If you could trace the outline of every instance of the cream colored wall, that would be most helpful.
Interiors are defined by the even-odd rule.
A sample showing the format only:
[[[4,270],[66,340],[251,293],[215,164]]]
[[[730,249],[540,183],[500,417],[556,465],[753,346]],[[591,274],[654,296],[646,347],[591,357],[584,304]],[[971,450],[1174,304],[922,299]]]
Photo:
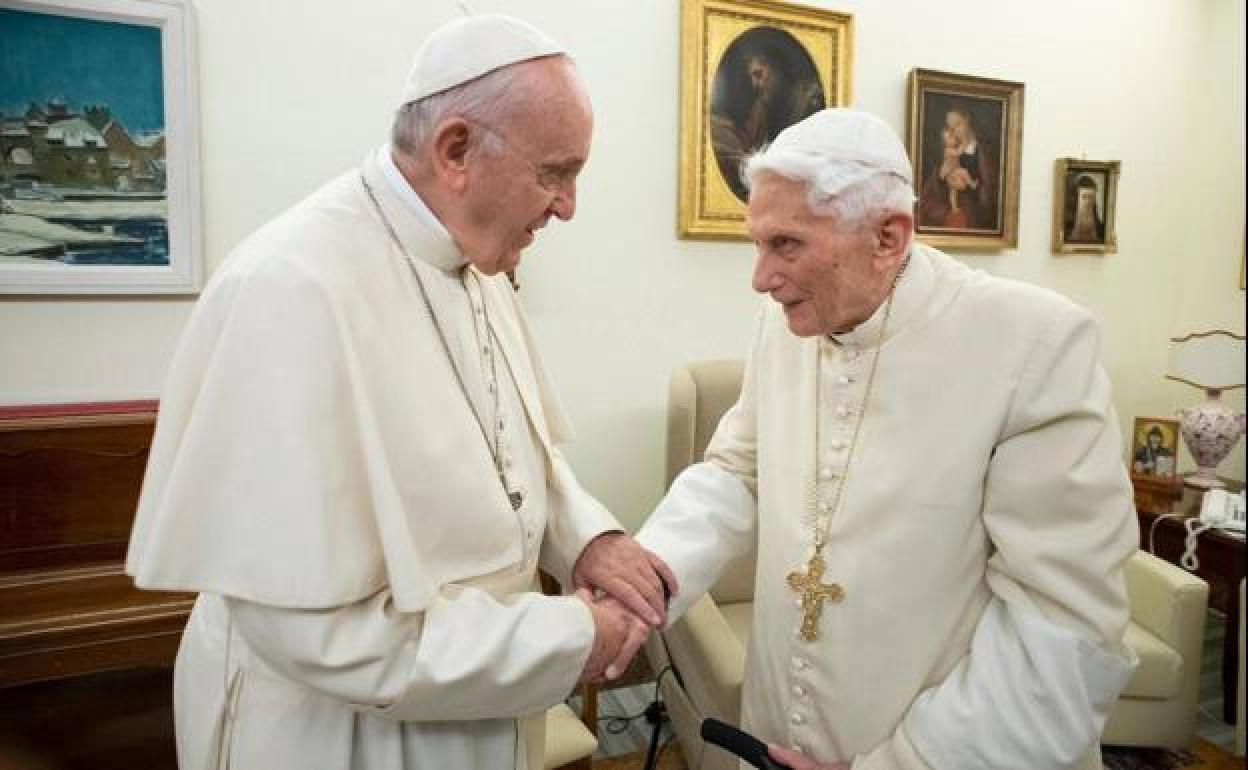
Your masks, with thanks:
[[[905,76],[914,65],[1026,82],[1019,249],[965,259],[978,267],[1058,289],[1095,311],[1106,329],[1105,362],[1114,380],[1124,429],[1133,415],[1164,415],[1197,399],[1195,390],[1161,380],[1168,336],[1215,326],[1244,331],[1244,294],[1236,288],[1244,228],[1244,3],[1240,0],[1057,0],[1047,3],[847,1],[822,4],[856,14],[854,101],[904,131]],[[577,220],[547,229],[521,268],[522,293],[581,437],[567,451],[584,482],[630,525],[640,521],[660,495],[667,374],[678,361],[742,355],[758,302],[747,289],[753,252],[745,244],[685,242],[674,237],[678,127],[678,4],[675,0],[590,2],[474,0],[476,10],[515,12],[572,47],[595,99],[597,130],[592,161],[583,177]],[[347,5],[327,0],[198,1],[205,246],[210,270],[241,237],[328,177],[355,164],[383,135],[412,49],[427,31],[456,13],[454,3],[363,0]],[[0,299],[0,403],[155,396],[190,303],[176,300],[16,300]],[[1122,160],[1117,256],[1054,258],[1049,251],[1053,159],[1068,155]],[[1242,443],[1225,472],[1244,478]]]

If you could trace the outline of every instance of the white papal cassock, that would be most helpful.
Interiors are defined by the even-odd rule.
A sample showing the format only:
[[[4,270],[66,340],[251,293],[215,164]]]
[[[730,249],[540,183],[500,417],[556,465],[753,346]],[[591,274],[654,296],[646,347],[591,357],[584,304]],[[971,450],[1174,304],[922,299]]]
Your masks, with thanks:
[[[852,761],[855,770],[1038,770],[1100,767],[1097,741],[1105,716],[1136,662],[1121,642],[1128,618],[1122,566],[1139,542],[1107,377],[1099,365],[1099,334],[1088,313],[1050,292],[973,271],[936,251],[916,243],[899,284],[858,442],[847,467],[856,411],[861,408],[884,309],[847,335],[801,339],[790,333],[779,305],[767,303],[753,344],[739,401],[724,417],[707,450],[706,461],[685,470],[638,536],[675,570],[683,590],[670,615],[677,616],[712,583],[724,562],[758,540],[755,602],[742,709],[745,730],[823,761]],[[841,506],[830,518],[824,580],[844,587],[844,600],[824,605],[817,642],[805,642],[797,633],[803,614],[785,576],[804,569],[812,549],[812,485],[819,476],[819,504],[830,505],[836,482],[848,473]]]
[[[575,482],[555,444],[570,435],[505,276],[485,277],[469,266],[437,220],[400,177],[384,149],[252,235],[224,263],[198,303],[170,370],[126,566],[142,588],[202,591],[183,639],[175,674],[175,713],[182,770],[252,769],[540,768],[542,713],[574,688],[595,636],[591,615],[581,601],[533,593],[538,563],[565,582],[577,555],[592,537],[619,524]],[[497,478],[491,452],[497,420],[504,422],[498,455],[526,502],[515,512]],[[413,277],[419,270],[463,381],[462,390]]]

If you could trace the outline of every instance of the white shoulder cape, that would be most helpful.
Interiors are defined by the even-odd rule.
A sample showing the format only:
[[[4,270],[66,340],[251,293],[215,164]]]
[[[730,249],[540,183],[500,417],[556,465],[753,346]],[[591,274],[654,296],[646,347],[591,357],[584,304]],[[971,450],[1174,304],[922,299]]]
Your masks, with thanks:
[[[458,258],[453,242],[433,234],[393,195],[371,156],[361,172],[344,174],[240,244],[204,291],[183,336],[168,375],[125,568],[141,588],[214,592],[272,606],[321,609],[359,600],[389,584],[399,611],[421,611],[444,584],[508,569],[522,558],[520,524],[497,479],[489,450],[429,318],[411,270],[385,229],[361,182],[366,177],[408,253],[439,266]],[[485,299],[529,416],[547,454],[548,482],[552,443],[568,438],[571,431],[549,385],[510,285],[503,276],[483,279]]]

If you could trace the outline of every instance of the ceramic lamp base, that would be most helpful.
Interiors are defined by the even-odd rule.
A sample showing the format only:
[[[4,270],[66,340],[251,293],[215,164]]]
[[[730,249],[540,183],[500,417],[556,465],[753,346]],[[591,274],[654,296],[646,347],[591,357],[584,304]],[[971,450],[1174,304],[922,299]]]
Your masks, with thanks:
[[[1207,400],[1198,406],[1179,410],[1181,434],[1198,467],[1198,472],[1184,478],[1184,485],[1205,490],[1226,486],[1216,477],[1216,466],[1227,456],[1245,430],[1245,415],[1237,412],[1220,400],[1220,390],[1206,389]]]

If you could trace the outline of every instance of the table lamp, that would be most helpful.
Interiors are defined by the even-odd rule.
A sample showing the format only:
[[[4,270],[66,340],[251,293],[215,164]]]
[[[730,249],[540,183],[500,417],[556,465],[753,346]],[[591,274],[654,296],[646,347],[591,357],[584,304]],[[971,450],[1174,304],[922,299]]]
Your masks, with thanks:
[[[1194,333],[1171,339],[1170,354],[1166,377],[1205,390],[1206,400],[1198,406],[1178,410],[1181,434],[1198,467],[1196,474],[1185,477],[1184,484],[1199,489],[1219,488],[1225,485],[1216,478],[1216,467],[1229,453],[1245,430],[1245,415],[1234,411],[1221,400],[1222,391],[1245,386],[1245,336],[1222,330]]]

